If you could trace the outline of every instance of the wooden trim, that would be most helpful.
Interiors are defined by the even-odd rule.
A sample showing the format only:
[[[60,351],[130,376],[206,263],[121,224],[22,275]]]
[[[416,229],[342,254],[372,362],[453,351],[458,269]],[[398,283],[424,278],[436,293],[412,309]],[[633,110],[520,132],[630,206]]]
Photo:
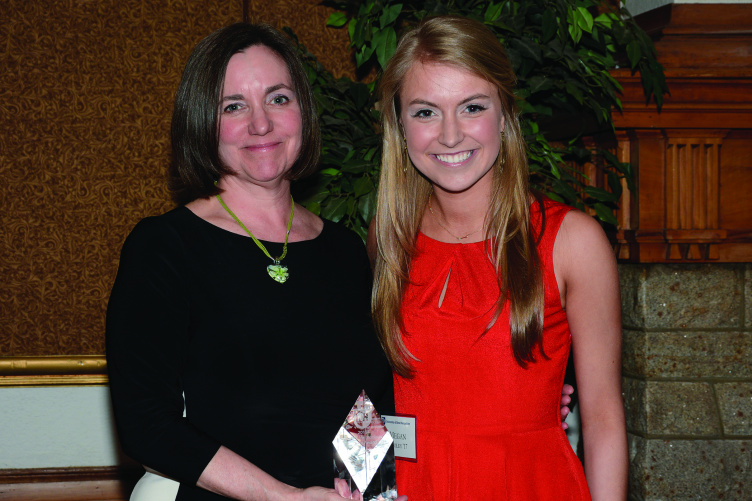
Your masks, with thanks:
[[[748,3],[742,4],[670,4],[671,11],[670,21],[663,30],[663,35],[699,35],[703,36],[714,35],[723,35],[730,36],[737,35],[752,34],[752,5]]]
[[[43,386],[66,385],[97,385],[108,384],[106,358],[100,355],[92,355],[90,356],[48,356],[26,357],[0,357],[0,386]]]
[[[136,482],[143,472],[140,468],[111,466],[107,467],[47,468],[41,469],[0,469],[0,501],[12,500],[17,501],[126,501]]]
[[[0,485],[22,483],[59,482],[94,480],[111,480],[121,478],[125,472],[132,472],[133,468],[127,470],[121,467],[115,466],[106,466],[104,467],[83,467],[51,468],[7,469],[0,469]]]
[[[633,17],[638,25],[651,36],[655,37],[671,35],[735,35],[752,33],[752,6],[748,4],[725,4],[670,4],[658,7]]]

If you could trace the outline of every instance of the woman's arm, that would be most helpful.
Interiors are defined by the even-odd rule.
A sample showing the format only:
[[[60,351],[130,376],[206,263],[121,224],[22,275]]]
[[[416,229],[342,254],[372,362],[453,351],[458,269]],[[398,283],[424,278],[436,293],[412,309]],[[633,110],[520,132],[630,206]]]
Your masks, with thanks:
[[[189,317],[189,286],[186,276],[182,240],[175,230],[159,218],[148,218],[137,225],[124,244],[117,276],[109,300],[106,323],[106,346],[110,386],[114,413],[121,445],[125,453],[145,465],[181,482],[194,484],[220,446],[218,442],[192,425],[183,415],[184,407],[181,366],[188,343]]]
[[[298,489],[278,481],[239,455],[222,446],[209,463],[197,482],[197,486],[233,499],[248,501],[280,501],[284,500],[297,501],[340,501],[344,499],[332,489],[321,487],[313,487],[305,489]]]
[[[566,216],[558,233],[554,248],[554,267],[571,331],[583,434],[585,472],[593,500],[626,500],[628,460],[625,419],[621,388],[621,325],[619,281],[612,248],[599,224],[584,213],[572,211]]]

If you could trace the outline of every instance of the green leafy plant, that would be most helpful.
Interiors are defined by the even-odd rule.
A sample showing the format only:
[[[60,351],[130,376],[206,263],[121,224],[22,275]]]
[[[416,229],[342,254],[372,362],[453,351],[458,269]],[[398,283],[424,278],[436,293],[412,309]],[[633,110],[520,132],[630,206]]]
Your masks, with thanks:
[[[295,198],[316,214],[336,222],[342,221],[365,239],[368,225],[375,212],[381,145],[381,139],[377,132],[378,114],[375,110],[374,83],[368,84],[345,78],[335,79],[304,46],[298,43],[318,107],[322,132],[321,168],[316,174],[294,184],[293,189]],[[297,41],[295,35],[288,30],[286,31]]]
[[[653,100],[659,108],[667,89],[662,68],[657,61],[652,42],[624,10],[613,10],[608,4],[598,0],[504,0],[499,2],[474,0],[326,0],[324,4],[336,8],[327,23],[330,27],[348,30],[356,65],[361,73],[379,72],[393,54],[399,35],[428,15],[454,14],[476,19],[486,24],[505,46],[517,77],[523,129],[528,146],[532,183],[550,197],[583,209],[590,209],[605,223],[615,225],[614,209],[620,197],[623,178],[633,190],[631,166],[620,162],[606,148],[593,151],[583,145],[582,137],[613,132],[612,109],[622,107],[619,99],[620,85],[608,71],[621,66],[640,73],[647,102]],[[374,85],[342,79],[336,81],[307,53],[306,59],[311,67],[311,77],[321,108],[325,140],[322,171],[302,188],[306,205],[326,218],[342,219],[363,236],[372,215],[380,156],[373,91]],[[606,182],[598,186],[585,176],[581,166],[592,162],[599,168]]]

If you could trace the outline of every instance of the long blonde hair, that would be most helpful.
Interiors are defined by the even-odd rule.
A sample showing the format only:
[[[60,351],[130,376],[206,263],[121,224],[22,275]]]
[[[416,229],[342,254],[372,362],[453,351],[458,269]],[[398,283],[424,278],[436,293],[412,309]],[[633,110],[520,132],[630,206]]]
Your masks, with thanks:
[[[509,298],[512,345],[516,360],[522,366],[534,361],[534,347],[538,345],[543,356],[541,340],[544,301],[540,262],[530,223],[530,197],[527,157],[519,122],[514,90],[516,79],[505,51],[492,32],[481,23],[457,16],[441,16],[425,20],[415,29],[403,36],[380,81],[380,101],[382,109],[383,147],[377,210],[374,221],[377,250],[372,300],[372,314],[379,338],[395,372],[409,378],[413,372],[410,360],[415,358],[408,351],[402,339],[403,327],[400,314],[404,289],[409,280],[410,261],[416,252],[416,238],[432,189],[431,183],[412,166],[404,147],[400,124],[400,91],[408,70],[416,63],[428,62],[449,65],[472,73],[494,84],[499,92],[505,124],[500,153],[493,167],[493,187],[484,227],[488,254],[494,263],[498,276],[499,296],[494,313],[486,331],[495,323]]]

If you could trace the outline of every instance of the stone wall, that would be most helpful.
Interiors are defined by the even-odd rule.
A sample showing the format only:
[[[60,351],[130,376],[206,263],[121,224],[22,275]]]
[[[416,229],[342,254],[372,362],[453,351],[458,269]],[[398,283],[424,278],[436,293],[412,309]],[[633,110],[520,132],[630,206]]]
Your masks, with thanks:
[[[630,450],[630,499],[635,500],[747,500],[752,499],[752,264],[621,264],[620,269],[624,333],[624,390]]]

